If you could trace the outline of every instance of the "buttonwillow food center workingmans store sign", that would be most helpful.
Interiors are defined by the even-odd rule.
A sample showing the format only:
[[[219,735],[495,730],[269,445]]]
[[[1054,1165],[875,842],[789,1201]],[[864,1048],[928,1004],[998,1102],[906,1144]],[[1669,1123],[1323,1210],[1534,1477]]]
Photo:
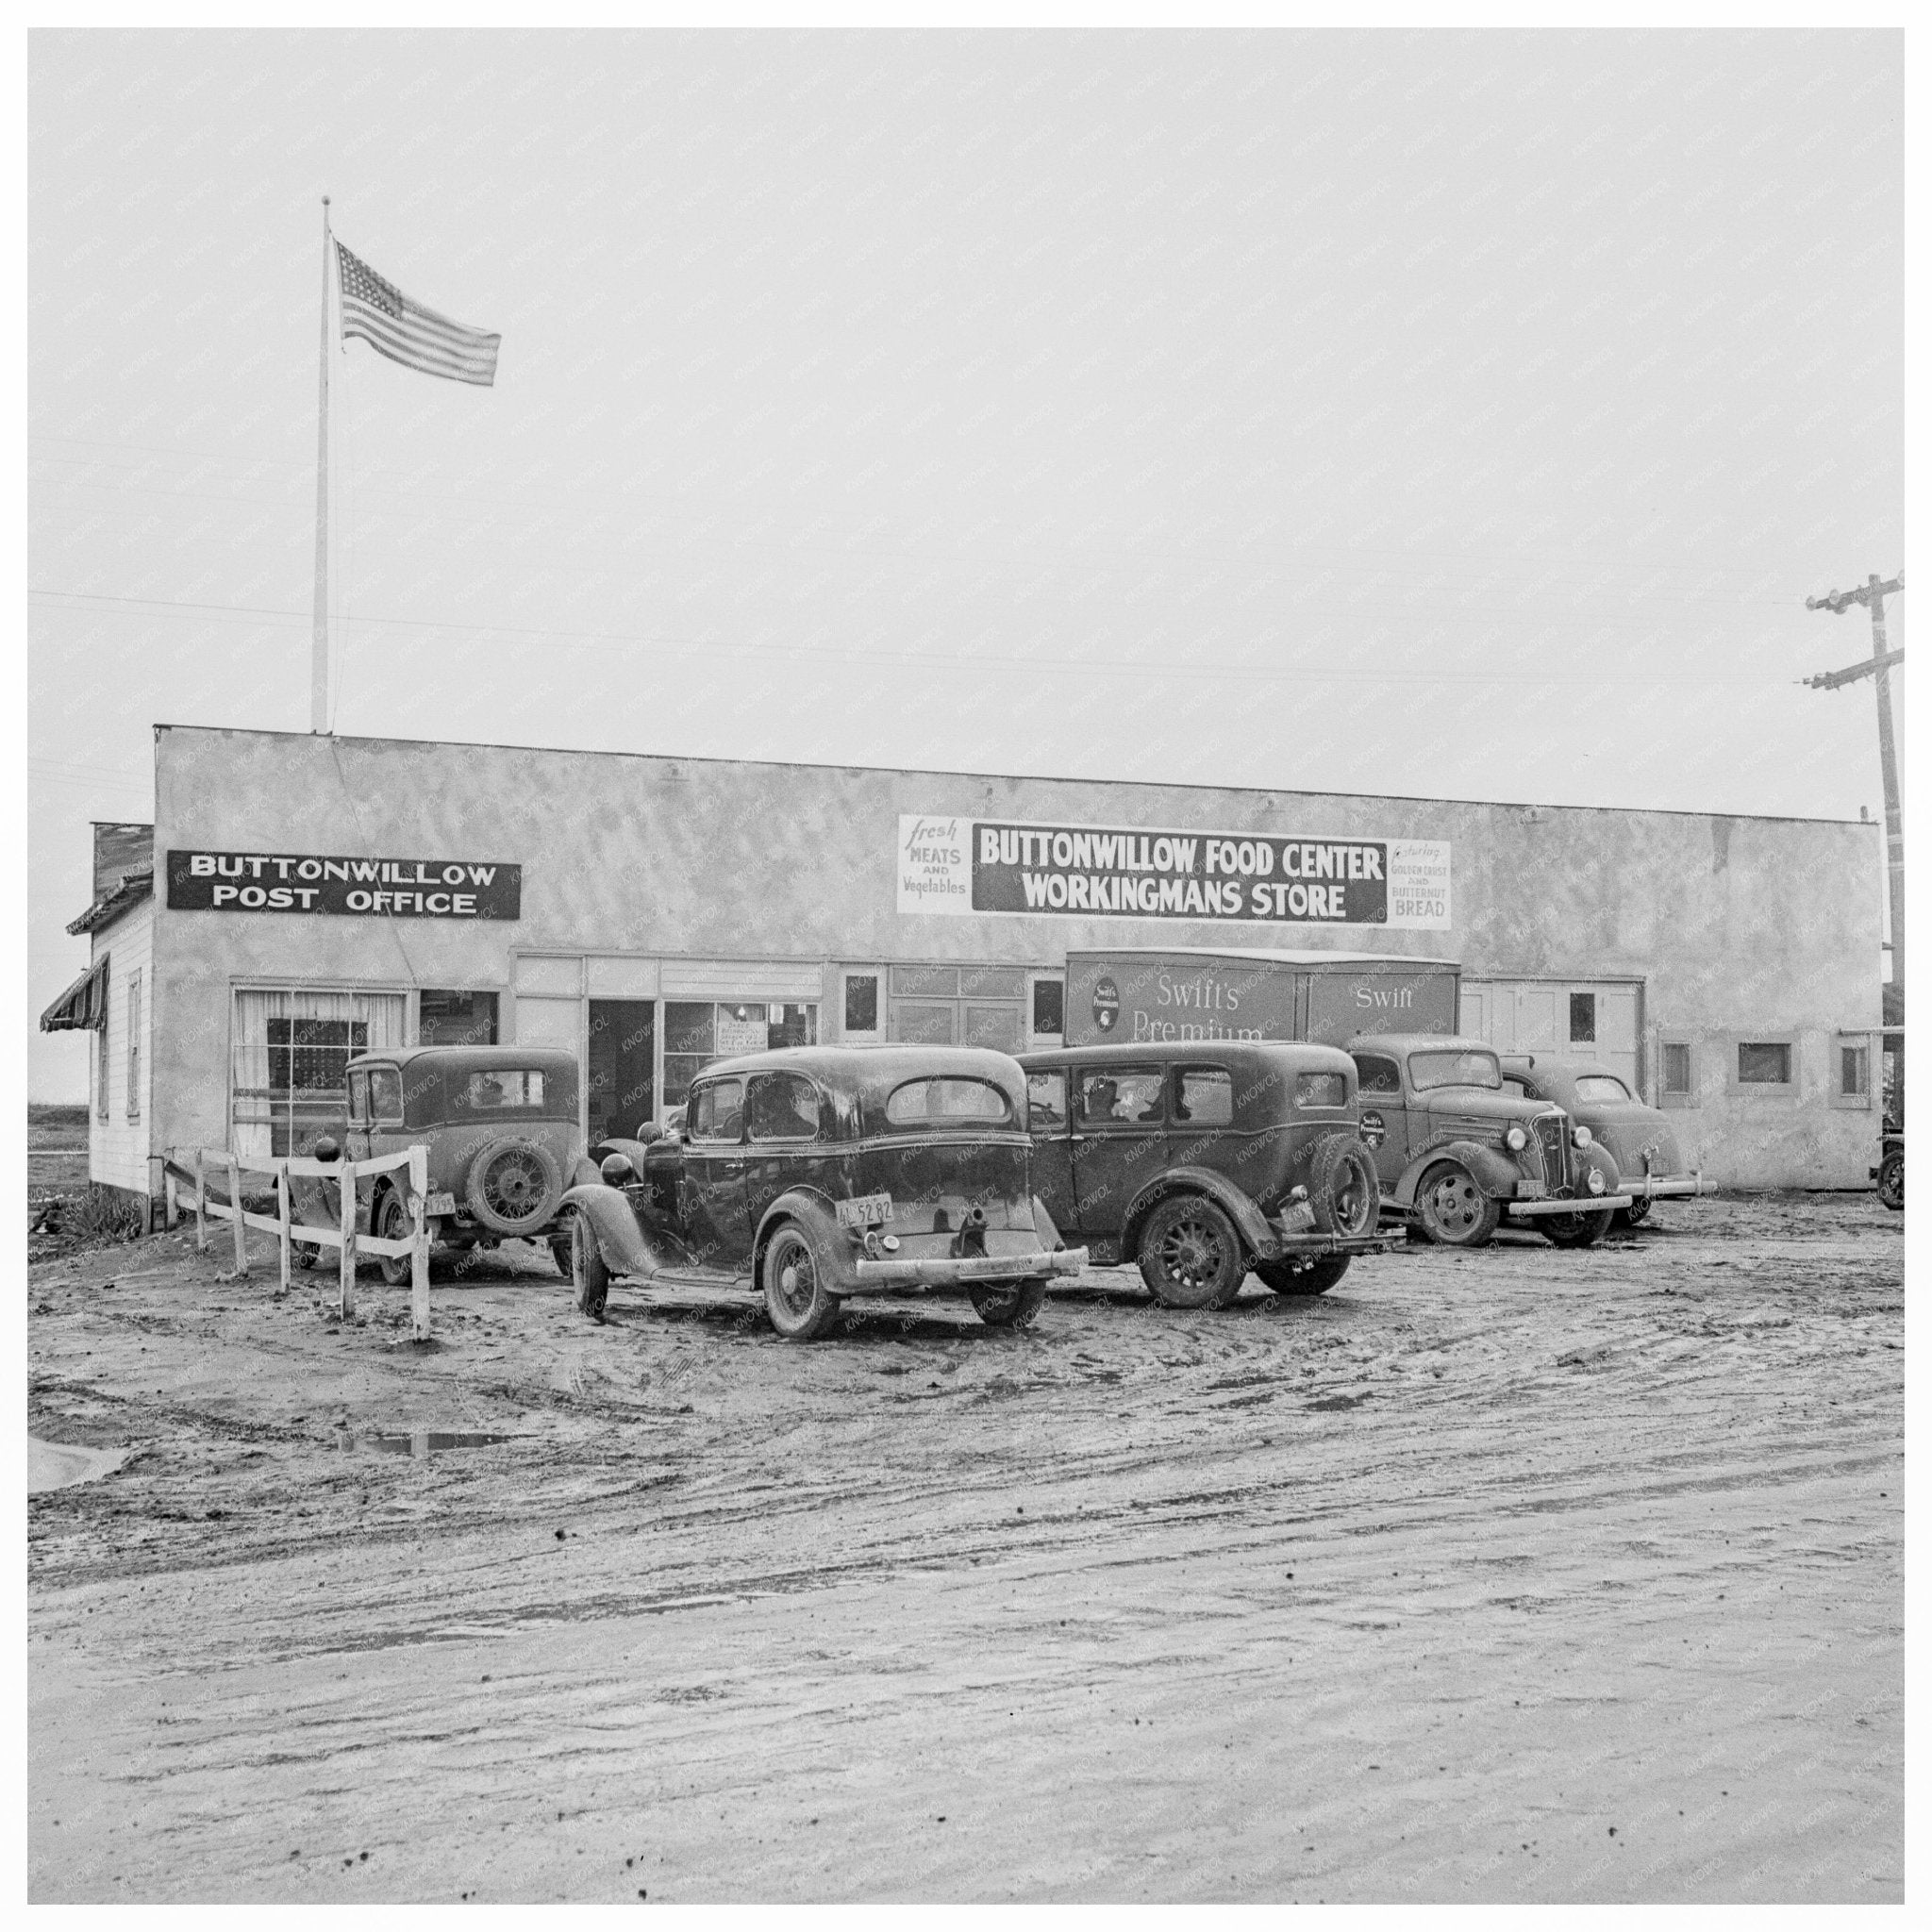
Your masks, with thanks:
[[[172,850],[167,855],[168,907],[172,911],[207,909],[346,915],[516,920],[520,917],[521,866],[451,859],[408,859]]]
[[[1449,841],[1110,829],[904,815],[899,818],[898,902],[899,912],[1150,918],[1441,929],[1452,924]]]

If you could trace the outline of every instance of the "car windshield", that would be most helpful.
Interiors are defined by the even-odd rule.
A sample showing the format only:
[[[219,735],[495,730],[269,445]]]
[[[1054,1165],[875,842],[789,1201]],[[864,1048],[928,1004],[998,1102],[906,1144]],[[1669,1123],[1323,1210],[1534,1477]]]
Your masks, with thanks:
[[[885,1106],[886,1120],[895,1126],[943,1127],[1003,1124],[1011,1119],[1011,1109],[1006,1094],[990,1083],[975,1079],[943,1076],[913,1080],[894,1089]]]
[[[1586,1103],[1609,1104],[1628,1103],[1633,1098],[1622,1079],[1607,1074],[1580,1075],[1575,1082],[1575,1091],[1578,1101]]]
[[[1410,1083],[1417,1092],[1451,1086],[1468,1086],[1498,1091],[1503,1084],[1499,1062],[1494,1052],[1472,1049],[1421,1051],[1408,1056]]]

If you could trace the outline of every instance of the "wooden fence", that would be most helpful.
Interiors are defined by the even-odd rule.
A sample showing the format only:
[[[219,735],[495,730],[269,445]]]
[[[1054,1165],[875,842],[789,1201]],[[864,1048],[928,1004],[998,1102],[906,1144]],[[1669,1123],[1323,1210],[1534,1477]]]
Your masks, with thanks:
[[[221,1150],[170,1151],[165,1165],[169,1225],[173,1225],[183,1207],[181,1184],[192,1185],[197,1248],[205,1253],[210,1245],[208,1217],[232,1222],[235,1267],[223,1280],[247,1277],[246,1227],[278,1236],[280,1282],[284,1291],[291,1286],[293,1242],[298,1241],[340,1250],[340,1312],[345,1317],[355,1312],[355,1270],[359,1254],[411,1257],[412,1339],[427,1340],[430,1332],[429,1242],[425,1207],[427,1191],[427,1147],[419,1145],[358,1162],[290,1157],[258,1159]],[[357,1232],[357,1181],[405,1168],[408,1171],[406,1203],[413,1231],[399,1240]],[[291,1182],[298,1177],[337,1182],[341,1193],[338,1226],[295,1224]],[[245,1210],[241,1181],[244,1173],[275,1175],[277,1212],[273,1217]],[[208,1197],[209,1171],[225,1173],[228,1197],[226,1203]]]

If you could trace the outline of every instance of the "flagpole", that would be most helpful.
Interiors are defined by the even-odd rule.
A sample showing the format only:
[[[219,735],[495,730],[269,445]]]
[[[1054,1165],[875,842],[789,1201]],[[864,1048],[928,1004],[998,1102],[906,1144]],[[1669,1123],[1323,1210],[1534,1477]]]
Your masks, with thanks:
[[[328,458],[330,230],[327,195],[323,198],[323,263],[314,608],[311,675],[311,733],[327,733],[328,661]]]

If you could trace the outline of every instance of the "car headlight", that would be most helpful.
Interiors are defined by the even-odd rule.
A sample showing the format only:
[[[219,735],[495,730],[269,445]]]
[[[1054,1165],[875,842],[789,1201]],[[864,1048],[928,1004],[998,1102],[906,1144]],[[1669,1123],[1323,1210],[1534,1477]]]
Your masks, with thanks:
[[[1606,1184],[1605,1177],[1601,1171],[1592,1167],[1589,1174],[1586,1183],[1590,1192],[1596,1196],[1605,1192]]]
[[[1573,1136],[1574,1144],[1580,1149],[1589,1147],[1592,1142],[1593,1135],[1588,1126],[1579,1123],[1574,1126]]]
[[[1526,1147],[1528,1138],[1524,1128],[1519,1124],[1511,1124],[1507,1130],[1505,1137],[1505,1144],[1511,1152],[1520,1152]]]

